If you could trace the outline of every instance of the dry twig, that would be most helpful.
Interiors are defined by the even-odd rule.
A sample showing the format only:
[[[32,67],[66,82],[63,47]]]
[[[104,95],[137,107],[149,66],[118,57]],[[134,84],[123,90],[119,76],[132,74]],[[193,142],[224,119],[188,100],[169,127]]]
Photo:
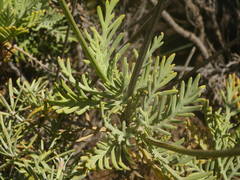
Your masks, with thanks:
[[[179,76],[179,79],[182,78],[191,60],[195,52],[196,48],[197,47],[193,47],[191,50],[191,52],[190,52],[186,61],[184,65],[184,67],[182,71]]]
[[[208,59],[209,58],[209,54],[206,47],[203,43],[196,35],[191,32],[187,30],[186,30],[176,23],[169,13],[165,10],[162,12],[162,16],[167,23],[178,33],[184,37],[188,39],[194,43],[199,49],[200,50],[202,55],[203,55],[204,59]]]
[[[8,62],[8,64],[12,70],[16,73],[16,75],[20,77],[22,80],[27,81],[25,77],[21,71],[16,65],[15,67],[15,64],[11,62]]]
[[[13,44],[13,48],[22,53],[28,57],[41,67],[42,69],[50,73],[51,74],[56,74],[52,72],[48,67],[49,66],[47,66],[40,61],[36,58],[32,56],[32,55],[25,51],[21,48],[19,47],[15,44],[14,46]]]

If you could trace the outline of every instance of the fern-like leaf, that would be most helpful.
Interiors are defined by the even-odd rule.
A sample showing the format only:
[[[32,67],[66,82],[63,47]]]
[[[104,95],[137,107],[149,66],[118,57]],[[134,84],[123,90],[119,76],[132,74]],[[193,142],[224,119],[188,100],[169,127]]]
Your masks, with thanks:
[[[122,153],[127,153],[122,150],[121,145],[111,144],[108,142],[104,142],[102,141],[98,143],[97,144],[92,153],[87,156],[82,156],[81,158],[85,165],[87,169],[91,170],[94,169],[102,169],[100,170],[106,169],[110,169],[114,168],[118,170],[130,170],[130,169],[123,161],[124,154]]]

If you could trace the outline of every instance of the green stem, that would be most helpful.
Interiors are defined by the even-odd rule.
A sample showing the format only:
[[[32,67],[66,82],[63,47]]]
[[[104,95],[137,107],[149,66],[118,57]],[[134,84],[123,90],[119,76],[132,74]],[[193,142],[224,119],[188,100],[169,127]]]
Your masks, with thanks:
[[[186,155],[193,156],[200,158],[219,158],[235,156],[239,156],[240,154],[240,148],[235,148],[223,150],[192,150],[184,148],[169,144],[161,142],[158,141],[152,138],[147,138],[146,141],[151,144],[158,147],[166,149],[172,151],[182,154]]]
[[[152,17],[149,28],[149,32],[144,40],[143,46],[142,47],[138,58],[132,74],[131,79],[129,84],[127,93],[126,100],[133,95],[134,91],[137,81],[139,75],[145,58],[151,41],[153,37],[154,31],[154,29],[163,10],[165,8],[168,1],[169,0],[158,0],[158,2],[156,6],[156,8],[154,8],[153,16]]]
[[[140,53],[133,71],[130,82],[128,86],[127,92],[125,98],[126,103],[127,101],[127,106],[125,109],[125,110],[122,115],[122,119],[125,119],[128,125],[130,118],[131,120],[131,115],[132,113],[135,109],[136,104],[131,98],[134,93],[135,87],[143,64],[151,41],[153,37],[154,31],[154,29],[158,21],[159,17],[161,14],[161,13],[168,4],[169,0],[159,0],[157,4],[154,9],[153,14],[149,23],[149,32],[145,38],[144,41],[143,45],[141,48]]]
[[[101,79],[103,79],[106,83],[107,79],[107,78],[105,74],[104,74],[99,66],[99,65],[96,61],[94,57],[90,52],[90,50],[87,43],[84,38],[82,34],[77,26],[77,25],[73,17],[70,12],[69,8],[68,8],[66,3],[65,0],[59,0],[60,2],[65,15],[70,25],[78,40],[87,56],[92,63],[97,72]]]

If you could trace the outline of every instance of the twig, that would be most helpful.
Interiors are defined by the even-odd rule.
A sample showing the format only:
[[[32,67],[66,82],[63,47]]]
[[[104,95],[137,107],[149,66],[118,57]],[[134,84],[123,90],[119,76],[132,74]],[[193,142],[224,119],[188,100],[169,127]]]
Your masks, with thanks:
[[[240,39],[240,37],[237,38],[229,43],[225,45],[225,48],[220,50],[216,52],[211,56],[203,62],[197,66],[196,66],[189,72],[179,80],[177,81],[173,81],[175,82],[171,83],[164,88],[167,89],[175,85],[180,81],[184,81],[191,77],[191,76],[201,68],[203,67],[212,61],[215,60],[229,48],[238,43],[239,43]]]
[[[27,81],[25,77],[19,68],[12,63],[13,62],[8,62],[8,64],[12,70],[16,73],[16,75],[20,77],[22,80]]]
[[[152,17],[152,21],[149,28],[150,30],[145,39],[142,47],[140,51],[140,53],[133,71],[130,82],[128,88],[126,99],[127,100],[133,94],[136,84],[137,80],[141,70],[148,48],[153,36],[154,30],[162,11],[163,11],[167,4],[168,0],[162,1],[159,0]]]
[[[64,44],[63,45],[61,57],[64,58],[65,56],[64,57],[66,46],[67,48],[68,37],[69,39],[70,28],[70,24],[68,24],[68,25],[65,38],[64,40]],[[73,2],[72,14],[73,14],[74,16],[75,12],[77,1],[75,0]],[[59,79],[60,69],[61,68],[57,68],[55,80],[57,81]]]
[[[27,81],[25,77],[21,71],[17,66],[14,66],[16,65],[11,62],[8,62],[8,64],[12,70],[16,73],[16,75],[22,79],[22,80]],[[12,46],[9,48],[5,47],[8,52],[13,54],[12,50],[13,48],[13,46]]]
[[[189,72],[185,78],[188,77],[190,77],[193,73],[197,72],[197,70],[203,67],[212,61],[215,60],[215,59],[226,51],[231,47],[237,43],[239,43],[240,39],[240,37],[237,38],[229,43],[225,45],[225,48],[220,50],[216,52],[205,61],[199,65],[194,68],[191,72]]]
[[[13,48],[18,51],[22,53],[28,57],[41,67],[43,69],[47,71],[51,74],[54,74],[49,68],[36,58],[32,56],[32,55],[25,51],[21,48],[19,47],[15,44],[14,46],[13,44]]]
[[[191,60],[195,52],[196,48],[197,47],[193,47],[191,50],[190,54],[189,54],[184,66],[183,71],[180,73],[179,78],[179,79],[182,78]]]
[[[152,16],[152,12],[155,11],[156,6],[154,6],[151,10],[150,9],[148,13],[147,11],[147,14],[138,19],[134,19],[134,23],[133,21],[130,25],[128,25],[127,29],[129,29],[135,26],[136,25],[141,23],[144,22],[144,24],[150,20]]]
[[[191,67],[180,66],[176,66],[172,68],[174,69],[172,70],[179,72],[185,71],[184,72],[193,70],[195,68]]]
[[[135,41],[135,40],[139,35],[145,28],[148,24],[151,19],[152,19],[152,15],[156,8],[156,6],[154,6],[146,15],[142,17],[138,20],[135,21],[126,28],[127,29],[129,29],[133,27],[137,24],[143,23],[142,24],[138,29],[128,40],[128,41],[123,44],[122,47],[129,43],[131,43]]]
[[[127,106],[122,114],[122,119],[125,119],[127,124],[129,123],[129,120],[131,117],[132,112],[130,112],[134,109],[133,105],[134,106],[133,101],[131,101],[131,98],[134,92],[137,81],[139,75],[145,58],[148,48],[153,36],[155,27],[162,12],[164,8],[166,8],[167,5],[169,1],[167,0],[161,1],[159,0],[154,11],[153,10],[153,15],[151,21],[148,23],[150,24],[149,28],[149,32],[146,37],[145,36],[144,42],[141,48],[140,53],[135,65],[128,88],[127,93],[125,97],[125,101],[127,102]]]
[[[211,23],[212,33],[213,31],[218,41],[221,46],[221,48],[225,48],[224,47],[225,42],[222,34],[220,30],[219,24],[218,24],[216,15],[217,13],[217,3],[213,1],[213,2],[209,4],[207,3],[203,3],[203,1],[201,0],[196,0],[195,3],[201,8],[205,10],[206,14],[209,14],[210,18],[210,20],[213,22]]]
[[[64,54],[67,44],[70,30],[70,26],[68,23],[68,28],[67,29],[65,38],[63,47],[62,51],[62,55],[61,55],[63,58]],[[73,5],[72,11],[72,13],[74,16],[76,7],[77,1],[75,0],[73,0],[73,4],[72,7]]]
[[[197,5],[196,6],[194,2],[193,4],[193,0],[185,0],[186,15],[188,20],[193,26],[199,30],[199,39],[202,40],[203,40],[203,39],[205,35],[205,30],[204,25],[203,18],[200,12],[200,10]]]
[[[167,23],[178,33],[184,37],[188,39],[194,43],[199,49],[200,50],[202,55],[203,55],[204,59],[208,59],[209,58],[209,54],[207,50],[207,49],[203,43],[196,35],[189,31],[184,29],[174,21],[174,20],[166,10],[165,9],[162,13],[162,16]]]
[[[200,158],[212,158],[227,157],[236,156],[240,156],[240,148],[234,148],[222,150],[193,150],[181,147],[174,145],[161,142],[156,140],[152,138],[147,138],[146,141],[151,144],[156,146],[162,148],[175,152],[191,156],[194,156]]]

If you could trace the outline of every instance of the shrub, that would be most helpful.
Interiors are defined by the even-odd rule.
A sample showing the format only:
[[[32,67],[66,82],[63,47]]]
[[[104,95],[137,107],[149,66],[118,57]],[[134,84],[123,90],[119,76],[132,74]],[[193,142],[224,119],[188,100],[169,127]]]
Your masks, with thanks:
[[[26,81],[17,80],[14,87],[11,78],[8,84],[8,95],[0,94],[0,101],[1,105],[0,120],[1,129],[0,134],[0,158],[1,164],[0,168],[2,178],[23,179],[80,179],[85,177],[89,172],[97,170],[110,170],[121,171],[125,173],[137,170],[143,165],[152,170],[158,179],[229,179],[239,176],[239,149],[237,145],[239,141],[239,131],[229,120],[239,114],[239,100],[238,93],[240,88],[237,77],[233,75],[228,78],[225,90],[221,92],[225,108],[214,111],[206,99],[200,97],[205,87],[199,85],[200,75],[190,79],[186,82],[182,81],[175,86],[171,85],[176,75],[173,62],[175,54],[165,57],[156,57],[152,54],[163,44],[163,34],[156,36],[147,48],[145,55],[129,45],[123,43],[124,33],[117,33],[124,18],[124,14],[116,18],[113,12],[118,0],[106,1],[104,12],[99,6],[97,10],[100,23],[100,29],[93,27],[88,31],[81,32],[78,28],[70,13],[64,0],[61,1],[64,12],[84,50],[86,57],[83,61],[96,72],[97,80],[95,76],[86,72],[80,75],[75,75],[76,70],[71,67],[70,60],[59,58],[58,62],[60,69],[60,80],[56,82],[53,88],[45,77],[33,80],[30,84]],[[191,119],[196,111],[204,112],[204,121],[206,122],[208,135],[205,140],[200,143],[201,150],[183,148],[186,143],[184,138],[173,142],[173,132],[181,123],[186,126],[196,141],[202,138],[200,131],[194,131],[198,127],[191,123]],[[99,140],[92,149],[83,149],[77,151],[79,142],[90,140],[95,135]],[[140,59],[144,59],[139,74],[136,70]],[[99,124],[95,126],[86,122],[98,119]],[[79,137],[79,132],[89,128],[88,133]],[[127,52],[133,53],[131,60],[127,58]]]

